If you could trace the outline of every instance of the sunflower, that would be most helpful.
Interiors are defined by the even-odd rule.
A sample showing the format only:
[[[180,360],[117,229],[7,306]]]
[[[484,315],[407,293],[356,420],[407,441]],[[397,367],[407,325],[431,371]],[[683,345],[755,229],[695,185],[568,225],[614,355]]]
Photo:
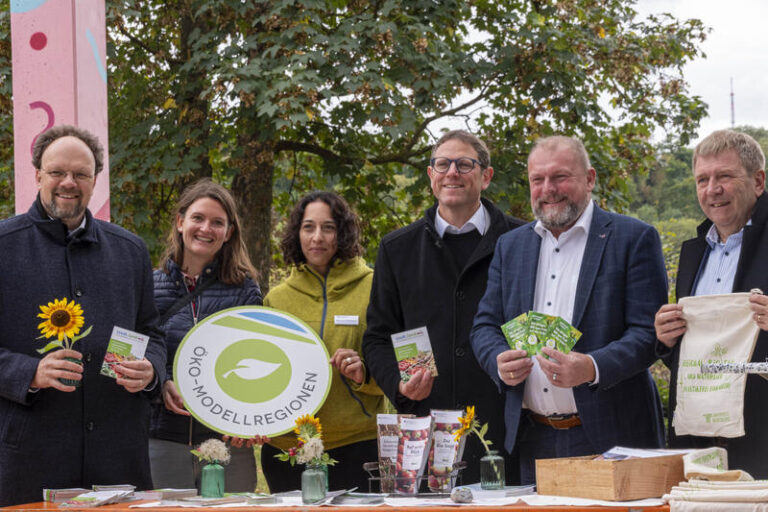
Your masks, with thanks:
[[[84,324],[83,309],[73,299],[70,303],[66,297],[61,299],[54,299],[54,301],[40,306],[41,312],[37,316],[45,320],[38,325],[38,328],[41,332],[42,337],[49,338],[56,335],[60,342],[66,338],[70,339],[79,333],[81,328]]]
[[[314,437],[319,437],[322,433],[322,428],[319,420],[312,415],[307,414],[298,418],[295,423],[294,432],[299,438],[301,440],[305,442]]]
[[[475,418],[475,406],[467,406],[465,414],[461,417],[457,418],[461,424],[461,427],[456,431],[455,436],[455,440],[457,441],[472,429]]]

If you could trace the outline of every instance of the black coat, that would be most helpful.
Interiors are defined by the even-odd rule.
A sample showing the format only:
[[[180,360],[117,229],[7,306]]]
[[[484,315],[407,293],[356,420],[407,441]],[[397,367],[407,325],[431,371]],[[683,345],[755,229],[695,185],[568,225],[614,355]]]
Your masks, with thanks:
[[[66,226],[60,221],[49,219],[38,199],[26,213],[0,223],[0,328],[0,506],[42,500],[42,488],[89,487],[93,484],[131,483],[141,489],[152,489],[148,454],[149,392],[130,393],[113,379],[99,374],[112,329],[115,325],[151,336],[145,357],[151,362],[161,384],[165,369],[165,354],[152,293],[152,270],[146,247],[140,238],[113,224],[94,219],[87,210],[85,228],[68,239]],[[38,339],[39,305],[63,297],[74,299],[82,306],[86,328],[93,325],[93,331],[73,347],[83,354],[84,369],[82,386],[73,392],[62,392],[49,387],[30,394],[29,389],[41,356],[35,351],[47,342]]]
[[[262,297],[258,284],[247,278],[242,285],[230,285],[217,281],[204,290],[196,299],[197,303],[198,321],[224,309],[239,306],[262,304]],[[166,409],[163,403],[154,405],[150,430],[150,437],[184,443],[198,444],[207,439],[220,436],[193,418],[176,414]],[[166,263],[169,273],[159,269],[154,272],[154,296],[158,312],[162,316],[182,297],[186,296],[187,292],[179,266],[170,260]],[[173,379],[173,365],[177,349],[181,341],[195,323],[191,304],[187,303],[161,325],[165,331],[165,341],[167,352],[166,379]],[[218,265],[214,262],[206,267],[198,279],[197,286],[201,286],[216,275]]]
[[[376,263],[370,302],[367,313],[367,329],[363,339],[363,355],[373,377],[400,413],[411,413],[421,416],[429,414],[431,409],[462,409],[469,405],[475,405],[478,418],[482,423],[489,422],[489,436],[495,449],[503,450],[504,432],[503,397],[494,383],[485,373],[476,360],[469,341],[469,336],[477,306],[485,291],[488,271],[498,236],[523,224],[519,220],[506,216],[488,201],[482,200],[490,216],[490,225],[464,267],[460,269],[434,227],[436,206],[427,210],[425,217],[384,237],[381,242]],[[435,380],[430,396],[424,400],[415,402],[398,393],[400,376],[390,336],[395,333],[427,325],[439,375]],[[467,446],[464,458],[469,464],[462,477],[465,483],[479,481],[479,459],[484,453],[482,446],[473,436]]]
[[[730,468],[747,470],[754,478],[764,479],[768,478],[768,411],[768,381],[757,375],[747,375],[744,412],[746,436],[727,440],[719,438],[717,445],[727,448]],[[741,251],[732,292],[747,292],[754,288],[759,288],[768,294],[768,193],[763,192],[756,203],[752,216],[752,224],[744,227],[744,234]],[[683,243],[680,256],[676,291],[678,299],[690,295],[703,257],[709,252],[705,237],[712,224],[708,219],[698,227],[698,236]],[[676,436],[671,425],[676,402],[676,389],[679,354],[678,343],[666,361],[671,371],[669,408],[669,443],[671,447],[708,447],[716,443],[713,439],[691,436]],[[752,358],[752,362],[765,362],[768,358],[768,332],[760,330]]]

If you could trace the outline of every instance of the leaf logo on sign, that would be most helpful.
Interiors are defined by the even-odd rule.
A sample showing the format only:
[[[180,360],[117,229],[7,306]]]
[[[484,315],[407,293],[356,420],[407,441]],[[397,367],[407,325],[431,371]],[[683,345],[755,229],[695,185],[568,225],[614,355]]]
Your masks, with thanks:
[[[267,376],[275,372],[282,365],[248,358],[250,359],[241,359],[234,368],[226,372],[222,376],[222,378],[226,379],[233,373],[242,379],[247,380],[256,380]]]

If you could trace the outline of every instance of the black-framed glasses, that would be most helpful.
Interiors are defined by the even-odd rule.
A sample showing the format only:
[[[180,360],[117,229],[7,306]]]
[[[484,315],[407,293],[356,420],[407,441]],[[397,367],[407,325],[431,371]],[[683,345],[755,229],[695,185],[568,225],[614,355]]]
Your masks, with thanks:
[[[455,164],[456,170],[461,174],[466,174],[472,172],[476,165],[481,167],[480,161],[467,157],[463,157],[455,159],[444,157],[439,157],[430,159],[430,165],[437,173],[444,173],[448,172],[452,164]]]

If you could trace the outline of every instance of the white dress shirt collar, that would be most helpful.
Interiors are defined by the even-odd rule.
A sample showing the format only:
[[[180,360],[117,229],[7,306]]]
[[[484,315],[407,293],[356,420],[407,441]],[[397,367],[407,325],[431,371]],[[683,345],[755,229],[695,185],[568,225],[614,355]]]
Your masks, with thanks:
[[[729,239],[730,241],[731,236],[736,237],[737,241],[740,243],[742,239],[744,231],[744,226],[737,232],[729,236],[726,242],[721,242],[719,234],[714,223],[710,227],[705,236],[705,238],[710,248],[712,248],[719,243],[725,244]],[[752,219],[750,218],[745,225],[746,226],[752,225]]]
[[[446,232],[453,234],[461,234],[469,232],[475,229],[482,235],[484,235],[490,223],[489,214],[482,203],[472,216],[463,226],[459,227],[449,224],[440,214],[440,208],[438,206],[435,218],[435,228],[441,239]]]

